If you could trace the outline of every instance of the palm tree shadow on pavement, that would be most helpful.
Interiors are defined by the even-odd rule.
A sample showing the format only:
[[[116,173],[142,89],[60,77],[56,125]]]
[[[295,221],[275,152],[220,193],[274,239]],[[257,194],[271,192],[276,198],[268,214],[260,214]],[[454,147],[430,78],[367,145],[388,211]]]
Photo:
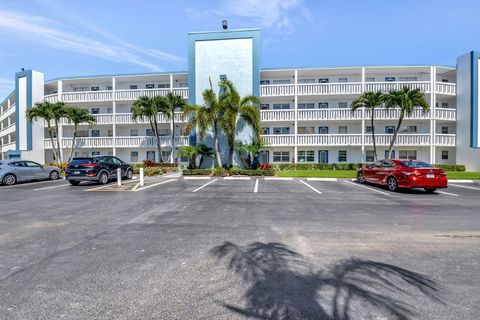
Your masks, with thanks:
[[[341,261],[326,270],[317,270],[305,260],[303,256],[280,243],[265,243],[255,242],[245,246],[240,246],[230,242],[226,242],[210,251],[220,261],[226,261],[228,268],[242,277],[249,287],[244,296],[246,303],[243,308],[222,302],[223,306],[231,311],[253,319],[272,319],[277,320],[298,319],[346,320],[359,318],[359,312],[366,311],[372,317],[372,313],[386,315],[390,319],[408,319],[415,314],[410,305],[403,300],[421,295],[443,305],[438,296],[438,288],[435,282],[424,275],[389,264],[354,258]]]

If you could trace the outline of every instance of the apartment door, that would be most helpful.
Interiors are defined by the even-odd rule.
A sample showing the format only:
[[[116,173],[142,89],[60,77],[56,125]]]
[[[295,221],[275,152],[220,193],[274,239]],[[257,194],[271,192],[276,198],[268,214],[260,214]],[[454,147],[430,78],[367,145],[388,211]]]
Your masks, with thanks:
[[[328,163],[328,150],[319,150],[318,153],[318,162],[321,163]]]

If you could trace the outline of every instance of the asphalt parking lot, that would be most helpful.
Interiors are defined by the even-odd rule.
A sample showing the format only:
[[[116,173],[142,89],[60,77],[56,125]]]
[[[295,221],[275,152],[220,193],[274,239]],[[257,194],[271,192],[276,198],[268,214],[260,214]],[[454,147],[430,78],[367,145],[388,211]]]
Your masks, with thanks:
[[[0,318],[7,319],[480,319],[480,184],[451,183],[448,189],[432,194],[411,190],[392,193],[373,185],[360,185],[351,180],[321,181],[302,179],[192,179],[172,176],[147,180],[144,188],[115,191],[114,183],[102,188],[90,183],[74,187],[63,180],[22,184],[0,188]]]

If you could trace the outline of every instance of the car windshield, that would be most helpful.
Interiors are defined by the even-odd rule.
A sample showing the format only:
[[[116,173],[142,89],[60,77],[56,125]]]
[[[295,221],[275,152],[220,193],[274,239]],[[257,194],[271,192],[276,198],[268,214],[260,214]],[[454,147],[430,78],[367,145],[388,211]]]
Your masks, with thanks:
[[[93,158],[75,158],[69,163],[72,165],[79,165],[95,163],[97,162],[97,160]]]
[[[431,165],[427,163],[420,161],[405,161],[401,162],[402,165],[411,168],[431,168]]]

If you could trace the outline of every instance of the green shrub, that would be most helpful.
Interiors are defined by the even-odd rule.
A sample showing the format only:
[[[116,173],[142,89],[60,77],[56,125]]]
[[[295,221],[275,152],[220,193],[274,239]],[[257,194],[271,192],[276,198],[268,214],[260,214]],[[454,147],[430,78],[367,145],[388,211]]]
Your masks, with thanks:
[[[187,169],[183,170],[183,176],[201,175],[208,176],[212,174],[212,170],[210,169]]]
[[[276,170],[282,171],[283,170],[355,170],[361,167],[362,163],[339,163],[335,164],[323,163],[299,163],[295,164],[291,163],[282,163],[280,164],[274,164],[273,167]]]
[[[147,176],[154,176],[161,175],[167,172],[166,171],[164,168],[158,167],[148,167],[144,169],[144,175]]]
[[[437,168],[442,169],[445,171],[451,171],[449,172],[456,171],[466,171],[466,169],[465,165],[449,164],[434,164],[433,167]]]
[[[229,175],[229,174],[228,170],[222,167],[215,167],[212,171],[212,176],[224,177]]]
[[[240,169],[237,174],[239,175],[254,176],[274,176],[275,174],[275,170],[271,169],[269,170],[251,169]]]
[[[232,166],[229,170],[230,175],[235,175],[239,174],[240,169],[236,166]]]

